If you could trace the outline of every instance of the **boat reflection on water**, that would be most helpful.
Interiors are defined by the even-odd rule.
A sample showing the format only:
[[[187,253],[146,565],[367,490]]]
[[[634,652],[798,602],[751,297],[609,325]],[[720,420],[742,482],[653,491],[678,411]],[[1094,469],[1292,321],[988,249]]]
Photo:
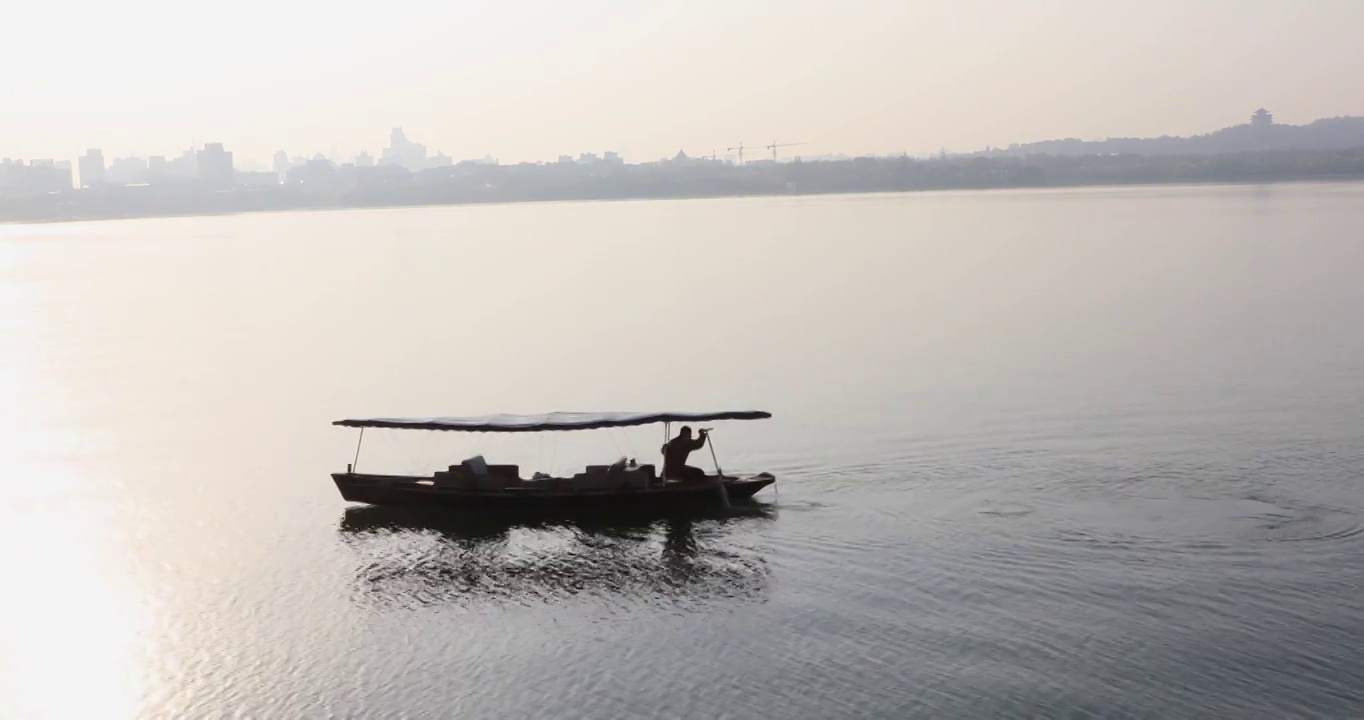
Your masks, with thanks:
[[[638,601],[684,605],[763,600],[769,585],[769,567],[748,534],[776,515],[769,505],[753,504],[735,507],[727,513],[634,516],[614,514],[510,518],[426,509],[371,506],[347,508],[340,521],[340,537],[357,555],[356,582],[360,600],[385,606],[406,607],[445,605],[471,607],[492,603],[526,604],[595,595],[622,595]]]

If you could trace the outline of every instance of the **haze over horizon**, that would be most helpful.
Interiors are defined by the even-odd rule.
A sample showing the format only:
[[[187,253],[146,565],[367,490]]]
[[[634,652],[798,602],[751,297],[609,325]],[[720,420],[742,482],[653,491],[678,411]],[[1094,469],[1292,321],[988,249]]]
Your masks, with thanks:
[[[28,3],[9,11],[14,29],[0,48],[0,63],[11,69],[0,81],[0,156],[74,158],[88,148],[102,148],[106,156],[173,155],[192,145],[222,141],[241,158],[261,162],[281,148],[294,154],[378,152],[392,127],[457,159],[492,154],[505,162],[551,159],[562,153],[617,151],[633,162],[672,155],[681,147],[693,154],[721,153],[741,140],[753,150],[769,142],[804,142],[799,154],[964,151],[1046,139],[1199,134],[1241,122],[1258,106],[1270,108],[1279,122],[1295,124],[1338,115],[1364,115],[1364,96],[1347,91],[1364,73],[1364,49],[1354,36],[1364,23],[1364,2],[1323,0],[1301,5],[1283,0],[1154,0],[1139,7],[1110,0],[1045,0],[1024,5],[1003,0],[904,3],[881,0],[852,0],[836,8],[810,0],[674,1],[585,0],[572,5],[532,0],[513,8],[487,0],[441,4],[423,0],[394,0],[382,8],[243,0],[226,13],[185,21],[182,6],[163,0],[134,0],[114,6],[79,0],[65,5]]]

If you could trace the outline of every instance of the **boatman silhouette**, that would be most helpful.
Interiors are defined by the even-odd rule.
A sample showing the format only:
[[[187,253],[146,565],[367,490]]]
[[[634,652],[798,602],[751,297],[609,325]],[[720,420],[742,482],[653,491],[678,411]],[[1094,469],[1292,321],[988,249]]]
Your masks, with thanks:
[[[687,481],[703,481],[707,478],[704,470],[686,464],[688,457],[692,451],[705,447],[709,432],[705,429],[700,430],[698,437],[693,440],[691,427],[683,426],[676,437],[667,442],[661,449],[664,456],[663,478]]]

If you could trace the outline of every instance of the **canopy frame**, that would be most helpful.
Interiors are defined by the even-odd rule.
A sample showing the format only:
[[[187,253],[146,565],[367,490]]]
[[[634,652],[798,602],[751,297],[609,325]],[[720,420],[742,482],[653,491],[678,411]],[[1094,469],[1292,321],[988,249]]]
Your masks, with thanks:
[[[557,412],[535,415],[496,415],[472,417],[384,418],[347,419],[335,421],[333,425],[348,427],[469,432],[532,432],[588,430],[618,427],[627,427],[663,423],[666,433],[672,422],[703,422],[725,420],[753,420],[770,418],[771,414],[766,411],[747,411],[637,413],[633,412],[597,413]]]

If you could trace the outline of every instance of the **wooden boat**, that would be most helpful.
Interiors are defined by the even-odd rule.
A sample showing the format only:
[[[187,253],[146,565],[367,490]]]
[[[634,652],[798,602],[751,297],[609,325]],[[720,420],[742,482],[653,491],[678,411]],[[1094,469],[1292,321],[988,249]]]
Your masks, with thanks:
[[[746,500],[776,481],[768,472],[744,477],[727,475],[716,464],[716,472],[703,481],[683,482],[658,478],[652,465],[623,464],[591,466],[570,478],[537,475],[531,479],[520,478],[520,469],[513,465],[489,465],[477,457],[426,476],[362,473],[356,469],[365,428],[470,432],[539,432],[584,430],[662,424],[668,437],[673,422],[769,419],[770,413],[758,411],[730,411],[706,413],[553,413],[538,415],[498,415],[477,417],[345,419],[332,424],[361,429],[355,460],[344,472],[331,475],[344,500],[378,506],[424,506],[493,511],[603,509],[662,510],[723,505]]]

